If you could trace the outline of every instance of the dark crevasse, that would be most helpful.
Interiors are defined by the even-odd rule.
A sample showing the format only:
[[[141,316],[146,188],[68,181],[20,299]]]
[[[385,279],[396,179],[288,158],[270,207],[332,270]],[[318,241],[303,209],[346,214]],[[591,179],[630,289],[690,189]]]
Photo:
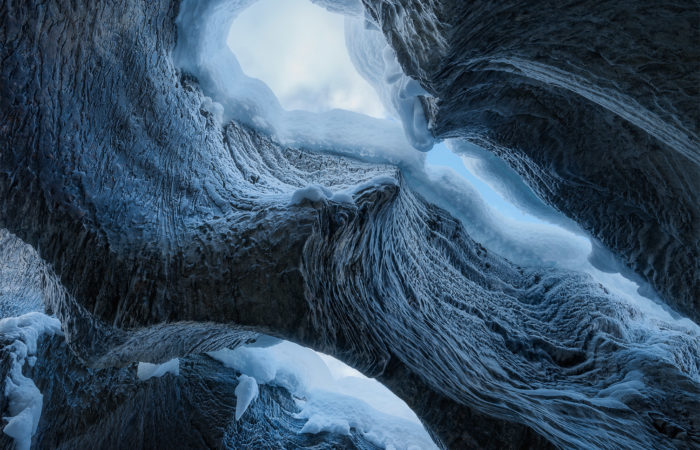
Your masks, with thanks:
[[[177,2],[127,1],[110,3],[4,2],[0,10],[3,38],[0,92],[0,223],[3,254],[26,263],[12,265],[18,276],[3,271],[0,311],[9,315],[37,309],[37,297],[60,319],[64,335],[40,340],[35,367],[23,367],[44,394],[44,409],[33,442],[37,447],[98,442],[101,449],[121,445],[106,436],[116,433],[137,449],[189,441],[194,446],[370,446],[360,434],[301,436],[289,392],[265,387],[247,423],[233,422],[235,382],[201,353],[256,340],[259,332],[288,339],[335,356],[381,381],[410,405],[439,444],[452,448],[582,447],[665,448],[700,446],[700,338],[695,326],[646,319],[638,310],[619,301],[587,275],[550,267],[517,266],[472,239],[459,221],[410,190],[400,168],[282,146],[260,132],[234,122],[221,127],[206,107],[197,80],[175,69],[169,52],[174,48]],[[431,117],[434,133],[484,141],[527,179],[543,197],[571,216],[647,278],[671,304],[693,317],[691,290],[697,288],[693,211],[697,187],[687,173],[693,166],[683,144],[648,136],[580,94],[568,97],[550,73],[524,81],[503,82],[501,69],[460,84],[462,63],[449,62],[463,53],[466,25],[456,19],[470,16],[457,3],[367,2],[407,70],[437,95]],[[132,368],[136,361],[163,362],[180,355],[183,376],[137,384]],[[473,100],[462,89],[496,89],[485,117],[520,117],[517,107],[550,125],[528,119],[511,123],[473,120]],[[606,144],[619,150],[614,155],[629,163],[614,173],[627,184],[616,184],[609,164],[587,165]],[[648,160],[631,156],[632,142],[649,144],[648,156],[668,161],[655,172],[667,190],[650,181]],[[2,336],[0,385],[5,393],[15,340]],[[505,4],[493,18],[506,30],[511,20],[534,24]],[[311,184],[352,198],[296,196]],[[590,152],[557,153],[585,134]],[[665,203],[633,188],[644,180],[645,188],[675,199]],[[643,231],[685,244],[651,242]],[[544,153],[526,158],[525,141]],[[585,213],[587,208],[609,208],[614,214]],[[60,409],[63,402],[81,406],[69,412]],[[20,305],[14,298],[34,298]]]

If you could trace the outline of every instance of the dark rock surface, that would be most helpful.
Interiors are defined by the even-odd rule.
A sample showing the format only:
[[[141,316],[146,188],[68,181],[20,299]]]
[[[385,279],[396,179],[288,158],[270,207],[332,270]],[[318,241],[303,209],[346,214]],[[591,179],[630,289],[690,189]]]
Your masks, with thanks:
[[[668,304],[697,322],[700,318],[700,117],[700,5],[695,1],[548,1],[544,2],[433,0],[363,0],[371,16],[378,22],[408,75],[417,79],[435,97],[430,118],[432,132],[439,138],[462,138],[489,149],[512,166],[543,199],[573,219],[615,253],[623,263],[651,284]]]
[[[385,383],[414,409],[438,442],[452,448],[576,446],[666,448],[698,445],[699,349],[697,335],[666,323],[653,333],[638,324],[639,311],[618,302],[587,276],[548,268],[518,267],[471,240],[457,220],[410,192],[396,168],[287,148],[235,122],[221,128],[203,107],[196,81],[174,70],[169,51],[174,47],[177,2],[126,0],[114,2],[2,1],[0,7],[0,225],[24,242],[17,249],[33,248],[49,273],[40,284],[44,303],[62,322],[68,346],[53,340],[32,372],[47,401],[36,443],[72,447],[114,432],[137,448],[184,442],[204,446],[260,444],[255,439],[279,439],[290,445],[364,446],[356,437],[297,438],[289,400],[282,391],[265,392],[254,417],[267,414],[272,423],[225,429],[231,410],[232,380],[223,380],[201,353],[255,339],[260,332],[292,340],[337,357]],[[465,10],[433,1],[414,6],[422,14],[391,15],[378,9],[386,33],[402,19],[421,18],[392,39],[406,66],[439,96],[432,125],[437,134],[486,140],[545,196],[631,263],[684,312],[693,314],[691,293],[697,288],[697,182],[688,172],[696,163],[683,145],[643,133],[610,111],[573,96],[546,97],[557,90],[537,82],[542,95],[509,97],[510,102],[493,104],[507,120],[484,119],[474,133],[465,130],[467,119],[482,117],[457,103],[476,104],[466,92],[474,83],[459,81],[460,63],[433,80],[421,67],[437,67],[464,49],[450,40],[468,38],[451,25]],[[354,194],[354,205],[326,200],[289,205],[294,190],[319,183],[336,192],[380,176],[394,182],[368,185]],[[165,378],[134,384],[133,361],[159,362],[188,354],[182,381]],[[601,154],[557,153],[586,136],[610,140],[618,149],[610,164],[586,165]],[[80,394],[80,372],[92,384],[86,391],[97,398],[80,400],[84,410],[68,417],[60,405]],[[519,107],[544,121],[510,127]],[[583,124],[572,138],[551,119]],[[535,129],[542,140],[526,141],[544,152],[530,155],[521,146]],[[618,158],[632,161],[615,172],[625,183],[609,178]],[[480,82],[511,93],[508,83],[483,78]],[[630,150],[633,141],[650,147],[644,157]],[[683,115],[674,126],[692,137]],[[651,160],[659,162],[657,179],[648,171]],[[161,437],[163,423],[178,433]],[[187,420],[203,424],[201,428],[184,428]],[[409,68],[407,54],[417,58]]]

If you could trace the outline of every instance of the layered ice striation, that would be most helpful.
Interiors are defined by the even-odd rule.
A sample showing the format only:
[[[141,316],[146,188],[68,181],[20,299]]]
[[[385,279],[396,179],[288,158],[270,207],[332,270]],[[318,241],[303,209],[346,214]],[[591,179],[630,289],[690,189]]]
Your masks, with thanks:
[[[405,72],[416,79],[436,99],[430,110],[430,127],[436,138],[459,138],[486,149],[518,173],[540,198],[574,221],[596,239],[596,250],[607,248],[612,255],[597,252],[591,260],[603,270],[621,270],[648,283],[667,304],[697,321],[700,295],[698,182],[699,159],[697,107],[697,87],[699,82],[697,6],[694,2],[622,2],[606,7],[577,2],[563,2],[544,8],[534,3],[501,2],[497,7],[487,1],[465,3],[457,0],[409,1],[380,0],[365,2],[369,16],[377,22],[394,49]],[[479,164],[491,173],[496,166],[490,155]]]
[[[41,448],[117,447],[125,441],[142,448],[205,447],[386,448],[427,441],[416,420],[375,385],[329,377],[317,354],[271,343],[266,336],[285,339],[340,359],[380,382],[407,403],[437,446],[498,448],[529,447],[665,448],[700,446],[697,413],[700,408],[700,333],[695,322],[655,308],[617,275],[621,261],[682,312],[694,317],[697,280],[694,159],[694,66],[689,38],[695,31],[688,6],[569,3],[551,6],[434,0],[318,1],[320,5],[347,16],[345,32],[350,55],[396,122],[345,111],[285,111],[263,82],[245,76],[224,38],[239,13],[253,1],[123,1],[74,5],[47,0],[6,7],[0,21],[5,44],[0,51],[0,161],[0,249],[13,269],[0,274],[2,316],[44,310],[59,319],[63,332],[38,338],[32,366],[10,331],[3,333],[0,373],[2,393],[26,385],[29,413],[15,434]],[[425,150],[433,143],[427,129],[469,160],[473,170],[514,204],[544,222],[524,224],[498,214],[467,181],[453,171],[424,165]],[[4,394],[0,403],[5,417],[18,417],[17,412]],[[620,19],[629,33],[614,32]],[[0,443],[9,447],[11,437],[2,433]],[[598,239],[592,245],[578,227]],[[639,31],[655,39],[632,39]]]

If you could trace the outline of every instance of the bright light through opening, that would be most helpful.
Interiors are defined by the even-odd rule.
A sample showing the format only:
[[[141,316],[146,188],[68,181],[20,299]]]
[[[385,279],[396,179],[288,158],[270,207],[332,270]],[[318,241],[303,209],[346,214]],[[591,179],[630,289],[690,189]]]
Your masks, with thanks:
[[[315,112],[321,112],[336,108],[349,110],[379,118],[386,118],[387,114],[375,91],[356,71],[347,53],[344,35],[344,19],[342,15],[331,13],[307,0],[261,0],[243,11],[234,21],[228,35],[227,44],[236,56],[244,72],[265,82],[277,96],[283,108],[290,110],[298,109]]]

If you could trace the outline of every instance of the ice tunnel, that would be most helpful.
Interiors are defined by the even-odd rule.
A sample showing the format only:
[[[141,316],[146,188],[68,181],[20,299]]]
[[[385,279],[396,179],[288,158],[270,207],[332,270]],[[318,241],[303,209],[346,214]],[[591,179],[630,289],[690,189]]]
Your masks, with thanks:
[[[544,2],[429,0],[142,0],[97,1],[6,0],[0,10],[0,448],[357,448],[361,449],[498,448],[695,448],[700,446],[700,201],[700,92],[700,5],[691,1]]]

